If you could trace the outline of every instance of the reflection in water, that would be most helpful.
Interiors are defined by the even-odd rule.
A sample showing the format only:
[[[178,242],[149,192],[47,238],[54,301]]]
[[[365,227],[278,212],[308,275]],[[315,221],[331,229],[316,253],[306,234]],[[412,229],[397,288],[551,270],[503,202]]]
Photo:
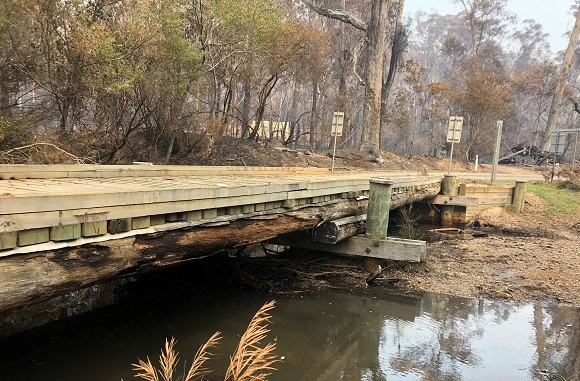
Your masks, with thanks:
[[[545,358],[544,368],[570,378],[578,369],[580,345],[579,340],[580,310],[566,307],[542,307],[521,303],[453,298],[439,295],[430,295],[420,299],[388,295],[377,298],[335,294],[316,298],[286,300],[281,303],[282,314],[276,321],[275,331],[280,332],[293,332],[291,341],[280,340],[280,353],[288,358],[275,379],[289,380],[293,377],[321,380],[488,380],[493,379],[516,380],[528,380],[536,378],[539,360]],[[534,309],[538,309],[551,318],[544,320],[545,331],[540,334],[549,337],[540,354],[536,348],[537,336],[534,323]]]
[[[390,380],[520,380],[541,379],[536,372],[543,368],[569,378],[580,373],[580,310],[561,306],[545,306],[499,301],[463,299],[437,295],[428,295],[422,298],[384,294],[375,290],[373,295],[329,294],[279,299],[274,311],[271,337],[277,339],[278,354],[285,357],[270,380]],[[221,330],[226,341],[221,348],[222,358],[216,367],[224,369],[228,354],[232,352],[237,340],[254,313],[268,299],[236,288],[214,290],[210,293],[191,295],[192,287],[181,283],[175,289],[159,298],[152,298],[141,286],[142,299],[137,295],[131,295],[131,305],[122,303],[111,308],[0,341],[0,380],[116,381],[133,379],[130,364],[138,358],[156,357],[166,337],[175,336],[182,359],[190,360],[199,346],[216,330]]]

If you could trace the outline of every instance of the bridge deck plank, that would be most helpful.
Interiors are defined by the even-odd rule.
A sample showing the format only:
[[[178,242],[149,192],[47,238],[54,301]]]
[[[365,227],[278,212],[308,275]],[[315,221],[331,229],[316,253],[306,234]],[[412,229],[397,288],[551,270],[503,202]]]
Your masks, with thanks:
[[[302,178],[294,176],[290,178],[227,178],[223,177],[195,178],[188,177],[178,178],[132,178],[96,179],[90,178],[80,179],[12,180],[2,181],[2,194],[0,198],[0,214],[11,214],[86,208],[95,208],[107,206],[132,205],[212,198],[233,197],[244,195],[286,192],[293,192],[291,198],[312,197],[354,190],[361,190],[368,186],[368,175],[344,178]]]
[[[225,208],[227,213],[234,213],[238,210],[260,210],[317,203],[337,198],[353,197],[367,191],[370,177],[391,177],[384,173],[353,173],[334,175],[315,171],[311,173],[296,171],[283,171],[274,177],[267,171],[257,171],[240,174],[230,171],[210,171],[206,168],[192,171],[160,171],[163,175],[151,176],[151,171],[143,171],[150,176],[136,176],[139,172],[132,169],[129,177],[99,177],[90,175],[90,170],[81,178],[59,176],[48,178],[47,172],[30,179],[0,180],[0,233],[5,233],[65,225],[72,225],[162,215],[171,216],[172,221],[200,215],[202,211],[215,211],[206,215],[216,214],[217,209]],[[437,182],[440,177],[426,178],[401,177],[396,180],[395,192],[405,192],[416,186],[420,187],[429,181]],[[189,173],[183,177],[177,173]]]

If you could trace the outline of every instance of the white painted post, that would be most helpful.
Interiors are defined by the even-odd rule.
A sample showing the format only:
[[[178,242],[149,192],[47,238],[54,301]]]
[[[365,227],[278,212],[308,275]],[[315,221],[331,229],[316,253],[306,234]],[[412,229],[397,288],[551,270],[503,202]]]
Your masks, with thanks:
[[[576,131],[576,134],[574,148],[573,154],[572,167],[572,173],[574,173],[574,168],[576,159],[577,147],[579,132],[580,131]]]
[[[474,169],[477,173],[478,169],[478,155],[476,155],[475,158],[475,169]]]
[[[333,150],[332,160],[331,173],[334,173],[334,169],[335,157],[336,150],[337,136],[342,136],[343,123],[344,119],[344,112],[334,112],[333,117],[333,121],[331,129],[331,133],[334,137],[334,141]]]
[[[335,158],[336,150],[337,136],[335,133],[334,137],[333,152],[332,158],[331,173],[334,173]]]
[[[496,143],[495,144],[494,150],[492,168],[491,179],[492,185],[495,181],[497,176],[497,168],[499,156],[500,147],[503,121],[497,121]]]
[[[448,174],[450,174],[452,165],[452,160],[454,148],[454,143],[455,141],[454,136],[455,138],[454,134],[451,143],[452,143],[451,146],[449,159],[448,170]],[[453,122],[453,132],[455,131],[456,119],[454,119]]]

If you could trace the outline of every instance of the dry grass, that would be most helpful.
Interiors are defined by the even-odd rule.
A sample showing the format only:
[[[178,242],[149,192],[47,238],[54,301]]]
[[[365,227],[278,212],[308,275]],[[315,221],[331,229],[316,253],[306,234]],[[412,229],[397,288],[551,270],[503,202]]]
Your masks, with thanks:
[[[259,344],[266,336],[269,331],[268,326],[271,316],[268,312],[275,307],[275,302],[272,301],[265,304],[254,316],[247,329],[242,336],[238,345],[234,353],[230,358],[230,364],[226,372],[225,380],[230,381],[241,381],[252,380],[261,381],[266,379],[274,369],[272,365],[277,360],[273,352],[275,349],[275,343],[271,342],[262,348]]]
[[[235,351],[230,358],[230,363],[225,374],[224,381],[265,381],[274,369],[273,364],[278,360],[274,353],[276,345],[271,341],[262,347],[261,342],[265,339],[269,330],[268,326],[271,322],[271,316],[270,311],[275,307],[275,301],[271,301],[263,305],[252,319],[242,337]],[[206,362],[216,356],[210,351],[219,345],[221,338],[219,330],[211,336],[206,343],[199,348],[187,373],[182,375],[176,375],[175,370],[179,360],[178,353],[175,349],[175,339],[167,340],[159,358],[159,367],[155,368],[148,356],[146,361],[139,359],[137,364],[133,364],[133,369],[136,373],[135,377],[150,381],[186,381],[201,380],[213,371],[211,368],[206,367]]]
[[[419,214],[413,211],[413,205],[411,204],[404,207],[399,208],[399,215],[395,219],[395,223],[397,227],[395,235],[398,237],[406,239],[420,239],[421,233],[418,228]]]
[[[185,381],[189,381],[195,378],[201,378],[207,374],[211,373],[211,369],[204,366],[207,361],[211,359],[213,355],[210,351],[211,348],[216,347],[221,339],[219,330],[203,345],[203,346],[199,348],[194,358],[194,360],[185,378]]]

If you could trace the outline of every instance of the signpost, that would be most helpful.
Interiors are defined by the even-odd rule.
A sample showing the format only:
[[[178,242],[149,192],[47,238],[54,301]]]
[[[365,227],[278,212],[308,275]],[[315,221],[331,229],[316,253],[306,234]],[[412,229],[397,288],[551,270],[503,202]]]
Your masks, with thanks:
[[[572,162],[572,171],[573,171],[576,159],[578,137],[580,132],[580,128],[573,129],[562,129],[556,130],[551,132],[550,139],[550,148],[549,153],[554,155],[554,164],[556,160],[556,155],[563,155],[565,151],[566,143],[566,138],[568,134],[575,134],[575,140],[573,157]]]
[[[501,121],[497,121],[497,125],[496,140],[494,150],[492,166],[491,180],[492,184],[495,182],[497,175],[497,167],[499,158],[499,154],[501,141],[502,129],[503,125],[503,121],[499,120]]]
[[[558,155],[564,155],[566,136],[568,135],[563,131],[557,130],[551,132],[550,137],[550,146],[549,153],[553,155],[553,159],[551,177],[551,181],[552,183],[556,174],[555,168]]]
[[[448,170],[448,174],[450,174],[452,163],[452,159],[454,147],[454,144],[460,142],[461,135],[463,122],[463,117],[459,116],[450,116],[449,121],[447,137],[447,142],[451,142],[451,148],[449,162]]]
[[[344,121],[344,112],[334,112],[332,125],[331,132],[331,136],[334,136],[334,142],[333,149],[332,162],[331,173],[334,173],[334,168],[335,156],[336,150],[337,136],[342,136],[343,125]]]
[[[556,130],[551,132],[549,153],[556,155],[563,155],[565,150],[566,136],[567,134],[565,130]]]

